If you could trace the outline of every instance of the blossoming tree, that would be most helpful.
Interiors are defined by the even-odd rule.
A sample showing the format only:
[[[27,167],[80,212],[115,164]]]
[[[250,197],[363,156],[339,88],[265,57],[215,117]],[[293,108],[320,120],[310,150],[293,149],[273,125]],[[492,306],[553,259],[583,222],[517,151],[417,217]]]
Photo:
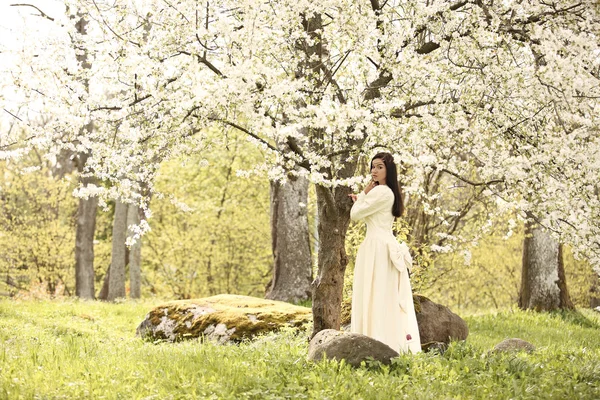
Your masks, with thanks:
[[[598,150],[600,5],[594,1],[420,1],[410,2],[369,0],[280,1],[232,0],[201,1],[65,0],[72,9],[90,17],[86,35],[77,34],[69,23],[62,24],[65,35],[83,42],[93,65],[89,70],[78,68],[68,39],[53,42],[51,47],[36,46],[39,57],[26,59],[27,70],[16,84],[30,96],[43,98],[48,111],[55,115],[51,129],[32,130],[30,145],[53,144],[91,154],[87,164],[98,178],[117,182],[120,194],[137,193],[142,182],[152,191],[152,177],[162,159],[208,148],[206,132],[211,127],[240,130],[267,154],[264,165],[254,166],[274,180],[284,179],[289,171],[306,177],[316,185],[319,220],[319,270],[313,285],[314,332],[327,328],[339,328],[342,285],[347,258],[344,245],[351,204],[347,195],[362,184],[362,177],[354,177],[358,160],[379,148],[387,148],[396,154],[405,174],[406,190],[410,196],[423,196],[421,180],[425,172],[441,171],[468,185],[481,187],[485,196],[494,197],[500,208],[514,208],[590,257],[597,266],[600,261],[597,175],[600,158]],[[430,209],[441,221],[452,216],[453,210]],[[104,189],[90,186],[81,190],[110,196]],[[92,121],[94,130],[79,129]],[[89,92],[81,85],[88,79]]]

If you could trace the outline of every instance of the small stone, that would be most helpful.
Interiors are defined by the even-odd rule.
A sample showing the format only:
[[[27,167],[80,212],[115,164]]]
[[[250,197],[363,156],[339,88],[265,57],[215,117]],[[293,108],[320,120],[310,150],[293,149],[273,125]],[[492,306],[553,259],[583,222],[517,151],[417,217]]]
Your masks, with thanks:
[[[530,353],[535,350],[535,346],[527,341],[517,338],[511,338],[503,341],[498,344],[494,347],[494,352],[513,352],[524,351]]]
[[[448,347],[448,343],[438,342],[426,342],[428,343],[423,343],[422,342],[421,347],[424,352],[438,351],[440,354],[444,354],[444,353]]]
[[[317,333],[310,342],[309,346],[308,357],[309,360],[318,361],[324,358],[330,359],[334,359],[339,361],[344,360],[350,365],[356,367],[360,366],[362,361],[372,360],[380,362],[384,364],[390,364],[392,358],[397,357],[398,353],[385,344],[370,337],[356,333],[344,332],[331,329],[327,329]]]

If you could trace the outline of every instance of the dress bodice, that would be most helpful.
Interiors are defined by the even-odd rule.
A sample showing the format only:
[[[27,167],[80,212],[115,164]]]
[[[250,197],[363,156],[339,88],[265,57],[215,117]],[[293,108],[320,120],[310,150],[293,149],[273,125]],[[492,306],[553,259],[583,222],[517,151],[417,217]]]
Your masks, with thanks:
[[[392,228],[394,217],[391,211],[394,200],[394,195],[391,189],[385,185],[380,185],[373,188],[368,194],[360,193],[351,210],[351,219],[355,221],[364,220],[367,225],[367,237],[393,237]]]

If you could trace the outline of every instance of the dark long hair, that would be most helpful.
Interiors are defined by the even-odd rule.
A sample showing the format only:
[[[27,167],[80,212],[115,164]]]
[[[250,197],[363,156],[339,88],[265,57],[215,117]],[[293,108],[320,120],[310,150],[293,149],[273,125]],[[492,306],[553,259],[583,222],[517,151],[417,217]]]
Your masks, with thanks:
[[[392,214],[396,217],[402,216],[404,209],[404,207],[398,182],[397,169],[393,156],[389,153],[385,152],[378,153],[372,158],[370,166],[371,171],[373,167],[373,161],[376,159],[381,159],[385,165],[386,169],[386,184],[392,191],[394,195],[394,202],[392,208]]]

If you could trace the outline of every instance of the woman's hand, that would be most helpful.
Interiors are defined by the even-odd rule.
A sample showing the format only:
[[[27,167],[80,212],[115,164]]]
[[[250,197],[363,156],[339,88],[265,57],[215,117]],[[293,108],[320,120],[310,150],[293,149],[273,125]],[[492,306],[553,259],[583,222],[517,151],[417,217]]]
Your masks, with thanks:
[[[365,194],[368,194],[374,187],[378,185],[378,182],[372,180],[365,188],[364,191]],[[357,195],[355,194],[348,194],[348,196],[352,199],[353,203],[357,201]]]
[[[366,194],[368,194],[374,187],[378,185],[378,183],[372,180],[373,181],[370,181],[368,185],[365,187],[364,192]]]

